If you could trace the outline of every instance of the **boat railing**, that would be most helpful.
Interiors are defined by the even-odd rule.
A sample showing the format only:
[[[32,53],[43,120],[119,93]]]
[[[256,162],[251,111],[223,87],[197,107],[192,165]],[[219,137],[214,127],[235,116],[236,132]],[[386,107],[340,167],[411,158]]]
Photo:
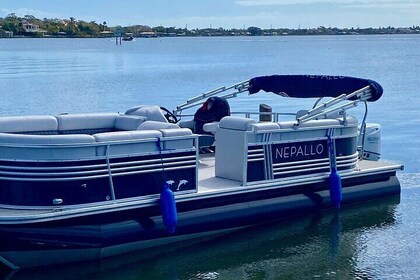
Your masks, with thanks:
[[[316,106],[305,114],[296,119],[299,124],[322,117],[325,117],[329,115],[337,112],[341,114],[345,117],[346,110],[351,108],[357,106],[359,102],[363,102],[371,97],[371,90],[369,85],[363,88],[353,92],[349,94],[343,94],[339,96],[321,104]],[[349,100],[355,97],[358,97],[354,100]]]
[[[311,120],[321,118],[325,118],[329,115],[337,113],[344,117],[344,122],[345,124],[346,110],[357,106],[359,102],[365,102],[372,97],[371,86],[366,86],[348,94],[342,94],[330,100],[318,105],[319,99],[315,104],[314,108],[313,108],[297,118],[297,125],[298,125]],[[207,98],[215,96],[227,99],[235,97],[244,92],[248,92],[250,85],[250,81],[248,80],[229,86],[223,86],[196,96],[177,106],[173,113],[177,116],[186,116],[181,114],[183,110],[202,105]],[[273,113],[267,112],[251,113],[246,112],[242,113],[247,117],[255,114],[264,115],[271,115],[274,117],[274,121],[278,121],[280,115],[284,115],[284,113]],[[285,115],[297,115],[293,114],[285,113]]]
[[[270,112],[234,112],[231,114],[241,115],[245,116],[247,118],[252,118],[252,116],[271,116],[272,121],[277,122],[280,120],[279,116],[296,116],[296,113],[288,113]]]
[[[168,180],[180,172],[184,172],[189,184],[187,188],[179,189],[180,184],[176,190],[177,194],[196,192],[198,183],[198,162],[197,135],[187,135],[185,136],[171,136],[167,137],[85,144],[47,144],[33,145],[16,143],[12,144],[0,143],[0,181],[5,183],[6,188],[10,187],[13,182],[19,182],[19,186],[36,187],[42,185],[54,192],[54,185],[58,183],[70,192],[75,184],[83,189],[89,185],[94,188],[95,184],[100,181],[104,182],[103,188],[108,188],[108,194],[96,202],[113,201],[137,197],[143,199],[156,196],[155,189],[152,185],[157,182],[145,182],[147,189],[144,194],[127,197],[121,194],[121,187],[135,189],[137,184],[133,178],[137,178],[137,182],[142,182],[143,178],[152,174],[156,177],[160,173],[163,179],[168,178]],[[58,193],[56,198],[52,199],[51,206],[61,205],[63,200]],[[92,203],[96,201],[89,200],[80,203]],[[14,205],[14,201],[2,203]],[[21,205],[31,205],[29,201]],[[122,180],[126,180],[126,184],[122,184]],[[68,205],[75,204],[67,201]],[[84,152],[87,156],[81,157]],[[115,191],[119,188],[119,194]],[[180,148],[175,148],[177,144]]]
[[[196,96],[177,106],[174,112],[175,115],[179,116],[183,110],[202,105],[206,99],[214,96],[218,96],[227,99],[236,97],[239,93],[247,92],[249,87],[249,80],[229,86],[223,86],[209,91]]]
[[[41,149],[46,148],[52,148],[50,147],[59,148],[68,148],[87,147],[91,147],[108,146],[108,145],[112,146],[123,145],[133,143],[140,143],[145,142],[158,141],[156,136],[155,138],[135,139],[131,139],[115,141],[106,142],[84,143],[73,143],[69,144],[63,143],[57,143],[51,144],[47,143],[39,144],[15,143],[0,143],[0,147],[10,147],[39,148]],[[159,138],[161,142],[170,141],[174,141],[182,139],[193,139],[196,137],[193,135],[185,135],[181,136],[169,136]],[[46,138],[50,135],[45,135]],[[17,135],[23,135],[21,134],[14,134]]]
[[[230,115],[241,116],[242,116],[246,118],[253,118],[253,116],[258,116],[256,117],[263,116],[271,116],[271,120],[275,122],[277,122],[280,120],[280,116],[290,116],[295,117],[297,113],[277,112],[257,112],[239,111],[235,111],[230,113],[232,114]],[[194,114],[181,114],[177,116],[182,119],[183,117],[192,118],[194,117]]]
[[[195,150],[195,147],[197,139],[197,135],[185,135],[181,136],[169,136],[158,138],[135,139],[104,142],[84,143],[56,144],[58,143],[50,144],[46,143],[41,144],[19,143],[0,143],[0,148],[26,149],[41,150],[57,150],[82,148],[104,148],[105,152],[104,155],[98,155],[93,157],[79,158],[75,157],[70,159],[74,160],[89,159],[100,159],[109,156],[110,158],[119,157],[126,155],[134,156],[138,155],[149,154],[152,152],[171,153],[175,151],[191,150]],[[109,154],[113,147],[146,143],[150,143],[152,142],[156,142],[156,150],[152,151],[136,150],[131,150],[125,154]],[[167,142],[176,141],[180,140],[189,140],[193,141],[191,148],[171,149],[163,149],[159,151],[158,142],[162,147]],[[0,154],[0,160],[19,160],[19,158],[12,158],[6,157],[2,154]],[[51,161],[60,160],[69,160],[70,158],[52,158]],[[43,161],[42,159],[34,158],[34,160]],[[44,136],[48,138],[48,135]],[[44,161],[50,161],[49,159]]]

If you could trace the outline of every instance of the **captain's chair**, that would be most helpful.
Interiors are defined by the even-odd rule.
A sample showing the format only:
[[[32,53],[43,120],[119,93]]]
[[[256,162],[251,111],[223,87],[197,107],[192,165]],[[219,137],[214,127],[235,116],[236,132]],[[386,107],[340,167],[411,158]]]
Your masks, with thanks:
[[[192,121],[185,121],[178,123],[182,127],[187,127],[191,129],[196,134],[200,134],[199,141],[199,147],[209,147],[213,145],[215,139],[214,134],[216,130],[217,124],[222,118],[226,116],[230,116],[230,108],[229,104],[226,99],[218,97],[209,97],[206,101],[196,112]]]

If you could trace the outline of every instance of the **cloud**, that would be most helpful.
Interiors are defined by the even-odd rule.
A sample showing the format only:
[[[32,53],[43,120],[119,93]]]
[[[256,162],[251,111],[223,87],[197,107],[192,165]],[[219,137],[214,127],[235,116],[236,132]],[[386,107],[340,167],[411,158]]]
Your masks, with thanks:
[[[0,15],[2,16],[5,15],[3,16],[10,14],[10,10],[3,8],[0,9],[1,14]]]
[[[223,15],[200,17],[199,16],[183,17],[167,18],[158,22],[151,22],[152,27],[162,24],[165,26],[171,26],[182,27],[186,25],[179,25],[180,22],[184,23],[188,23],[188,28],[192,29],[197,28],[217,28],[221,27],[226,28],[236,28],[240,29],[244,27],[256,26],[262,28],[268,28],[272,27],[277,28],[298,28],[300,24],[303,27],[315,27],[324,24],[324,15],[314,15],[306,16],[303,20],[293,15],[282,14],[280,11],[271,11],[269,12],[259,12],[252,15],[239,15],[235,16],[229,15]]]
[[[0,9],[0,10],[3,15],[3,16],[7,16],[8,14],[15,13],[17,17],[22,17],[26,15],[32,15],[36,17],[41,19],[46,18],[61,18],[61,15],[44,11],[31,9],[25,8],[20,8],[12,10],[5,8]]]
[[[349,3],[345,4],[345,7],[350,8],[378,8],[397,9],[404,9],[419,8],[420,6],[420,2],[416,1],[374,1],[370,2],[368,1],[366,2],[357,2]]]
[[[236,0],[234,4],[241,6],[279,6],[294,5],[298,4],[302,5],[317,4],[332,4],[341,6],[352,7],[374,7],[393,8],[415,6],[420,6],[419,0],[377,0],[373,1],[371,0],[367,1],[353,0]]]
[[[289,0],[239,0],[235,1],[235,4],[242,6],[277,6],[282,5],[301,4],[310,4],[315,3],[320,1],[318,0],[295,0],[297,1]]]
[[[343,3],[353,3],[356,1],[352,0],[334,0],[336,1],[330,0],[238,0],[234,3],[241,6],[283,6],[287,5],[304,4],[310,4],[331,3],[336,3],[334,4]]]

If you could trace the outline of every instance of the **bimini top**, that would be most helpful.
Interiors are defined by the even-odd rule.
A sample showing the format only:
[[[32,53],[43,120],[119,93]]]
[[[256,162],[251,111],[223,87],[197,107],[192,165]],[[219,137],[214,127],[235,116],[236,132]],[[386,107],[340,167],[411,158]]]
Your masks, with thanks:
[[[342,94],[349,94],[365,87],[370,86],[371,96],[366,100],[372,102],[377,100],[382,96],[383,90],[380,84],[372,80],[356,78],[352,77],[340,76],[312,75],[273,75],[271,76],[263,76],[254,78],[249,81],[249,86],[248,90],[250,94],[253,94],[263,90],[267,92],[272,92],[279,95],[288,97],[305,98],[336,97]],[[356,96],[351,99],[357,99]]]

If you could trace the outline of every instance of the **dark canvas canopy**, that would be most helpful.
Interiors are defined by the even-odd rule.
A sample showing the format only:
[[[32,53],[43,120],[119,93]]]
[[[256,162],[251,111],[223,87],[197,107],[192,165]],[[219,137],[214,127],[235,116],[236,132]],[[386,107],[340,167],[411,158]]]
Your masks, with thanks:
[[[263,76],[254,78],[250,80],[249,89],[249,93],[253,94],[263,90],[267,92],[272,92],[276,94],[289,97],[305,98],[336,97],[342,94],[348,94],[370,85],[371,93],[371,97],[367,100],[372,102],[378,100],[381,96],[383,92],[382,86],[373,80],[342,76],[302,75],[273,75],[271,76]]]

